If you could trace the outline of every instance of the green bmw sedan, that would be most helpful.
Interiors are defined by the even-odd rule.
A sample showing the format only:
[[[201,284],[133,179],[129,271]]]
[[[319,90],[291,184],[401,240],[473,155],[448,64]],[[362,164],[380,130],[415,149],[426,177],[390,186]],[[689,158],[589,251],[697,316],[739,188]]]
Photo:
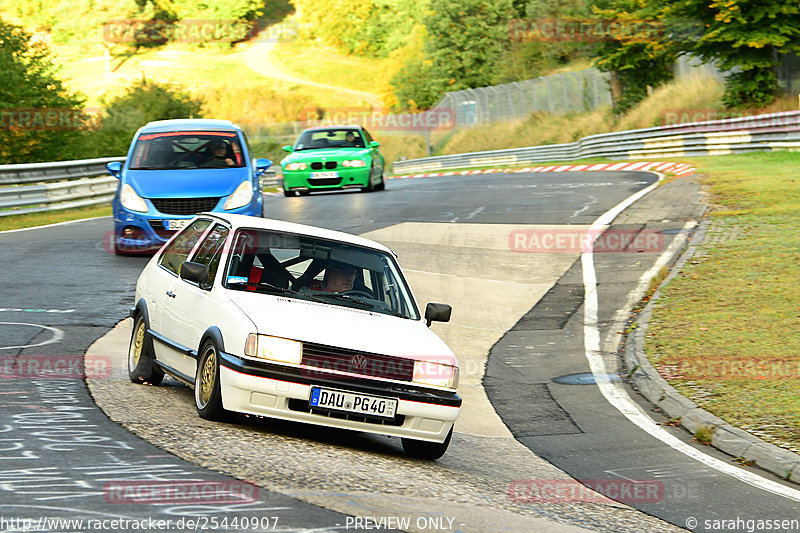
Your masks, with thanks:
[[[281,161],[283,176],[283,187],[285,196],[307,195],[311,192],[355,188],[368,192],[385,189],[384,166],[384,159],[379,150],[380,143],[374,141],[366,129],[357,125],[345,125],[341,126],[319,126],[303,130],[294,146],[287,145],[282,149],[291,153]]]

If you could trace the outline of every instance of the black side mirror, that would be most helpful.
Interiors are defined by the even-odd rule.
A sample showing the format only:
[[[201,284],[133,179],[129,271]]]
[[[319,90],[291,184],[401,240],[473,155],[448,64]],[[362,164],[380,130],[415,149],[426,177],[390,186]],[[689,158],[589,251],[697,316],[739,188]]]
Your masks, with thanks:
[[[428,303],[425,312],[426,325],[430,326],[432,321],[448,322],[450,320],[452,309],[450,305],[439,303]]]
[[[186,261],[181,264],[180,273],[180,278],[192,282],[198,283],[204,289],[203,285],[207,280],[209,272],[208,265],[205,265],[198,263]]]

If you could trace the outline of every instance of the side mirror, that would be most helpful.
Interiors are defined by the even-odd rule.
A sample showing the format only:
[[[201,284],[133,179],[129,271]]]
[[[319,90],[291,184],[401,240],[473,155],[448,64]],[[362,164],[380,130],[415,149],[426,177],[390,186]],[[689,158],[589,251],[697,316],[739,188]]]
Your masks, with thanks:
[[[122,167],[122,162],[117,161],[107,163],[106,167],[109,173],[115,178],[120,179],[120,175]]]
[[[282,150],[291,153],[292,151],[292,146],[290,145],[286,145],[282,147]]]
[[[448,322],[450,320],[452,309],[450,305],[439,303],[428,303],[425,312],[426,325],[430,326],[432,321]]]
[[[209,272],[208,266],[198,263],[186,261],[181,264],[180,273],[180,278],[188,281],[197,283],[202,286],[207,280]]]
[[[265,171],[271,167],[273,163],[270,159],[263,158],[259,158],[254,161],[255,171],[256,177],[260,177]]]
[[[369,143],[369,147],[374,148],[376,148],[380,146],[380,143],[377,141],[372,141]]]

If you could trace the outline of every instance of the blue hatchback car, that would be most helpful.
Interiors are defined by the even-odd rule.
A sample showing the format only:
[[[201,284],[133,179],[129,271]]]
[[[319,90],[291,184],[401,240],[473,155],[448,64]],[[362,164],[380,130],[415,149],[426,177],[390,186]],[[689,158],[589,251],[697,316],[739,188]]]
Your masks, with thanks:
[[[199,212],[226,212],[262,217],[263,203],[259,178],[273,163],[267,159],[252,159],[243,131],[231,121],[203,119],[181,119],[151,122],[138,130],[134,137],[125,162],[107,163],[108,172],[120,180],[113,203],[115,232],[114,249],[117,254],[151,253],[157,250],[177,231],[183,228]]]

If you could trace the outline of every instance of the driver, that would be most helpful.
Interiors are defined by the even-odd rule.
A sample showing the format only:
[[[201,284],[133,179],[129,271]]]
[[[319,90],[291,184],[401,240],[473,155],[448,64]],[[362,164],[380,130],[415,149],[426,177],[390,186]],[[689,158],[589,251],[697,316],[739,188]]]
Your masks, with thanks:
[[[356,272],[356,268],[352,265],[333,261],[327,267],[322,282],[315,280],[311,281],[310,289],[320,291],[340,293],[352,290],[354,284]]]

